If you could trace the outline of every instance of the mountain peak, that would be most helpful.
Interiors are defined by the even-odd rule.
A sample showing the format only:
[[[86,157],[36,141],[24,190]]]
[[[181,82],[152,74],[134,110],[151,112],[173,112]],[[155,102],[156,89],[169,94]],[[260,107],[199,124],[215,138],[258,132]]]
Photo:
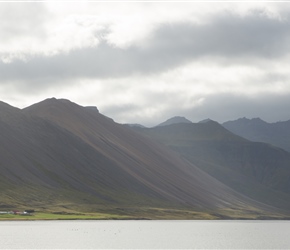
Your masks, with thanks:
[[[282,122],[270,123],[266,122],[259,118],[248,119],[244,117],[237,120],[231,121],[226,122],[222,124],[225,128],[232,132],[249,140],[253,141],[269,143],[273,145],[284,149],[285,150],[290,151],[290,145],[289,141],[290,137],[290,122]]]
[[[38,104],[43,103],[47,105],[48,104],[53,104],[60,103],[58,104],[63,103],[61,104],[70,103],[74,103],[70,101],[70,100],[62,98],[58,98],[52,97],[53,98],[48,98],[38,103]]]
[[[60,109],[65,108],[75,108],[80,107],[78,108],[83,108],[83,107],[69,100],[65,99],[58,99],[54,97],[50,98],[48,98],[44,100],[23,109],[26,112],[41,110],[43,111],[46,110],[46,111],[51,110],[56,111],[56,110],[60,111]]]
[[[44,106],[48,107],[49,106],[53,106],[65,103],[71,103],[71,101],[64,99],[58,99],[54,97],[50,98],[48,98],[41,101],[25,108],[24,109],[24,110],[31,109],[33,107],[39,107]]]
[[[250,119],[245,117],[241,118],[240,118],[236,120],[232,121],[228,121],[228,122],[232,122],[245,123],[258,123],[256,122],[262,123],[266,123],[266,122],[262,120],[262,119],[258,117]]]
[[[174,116],[176,117],[173,117],[169,119],[164,122],[163,122],[156,126],[165,126],[173,124],[184,123],[192,123],[192,122],[184,117],[178,116]]]
[[[76,120],[74,119],[84,119],[84,116],[89,113],[99,113],[97,112],[92,112],[87,108],[79,105],[66,99],[63,99],[49,98],[25,108],[23,111],[26,115],[27,114],[40,117],[47,119],[50,119],[58,123],[61,121],[63,122],[70,123],[74,121]],[[83,118],[80,118],[81,115]]]
[[[202,120],[197,123],[203,123],[214,122],[214,121],[208,118],[203,120]]]

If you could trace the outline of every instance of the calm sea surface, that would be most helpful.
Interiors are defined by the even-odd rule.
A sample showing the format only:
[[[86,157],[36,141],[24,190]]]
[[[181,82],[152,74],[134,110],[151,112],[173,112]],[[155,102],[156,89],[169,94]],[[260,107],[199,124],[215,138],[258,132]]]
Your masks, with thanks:
[[[290,221],[31,221],[27,222],[15,221],[2,221],[0,224],[0,249],[232,249],[290,249]]]

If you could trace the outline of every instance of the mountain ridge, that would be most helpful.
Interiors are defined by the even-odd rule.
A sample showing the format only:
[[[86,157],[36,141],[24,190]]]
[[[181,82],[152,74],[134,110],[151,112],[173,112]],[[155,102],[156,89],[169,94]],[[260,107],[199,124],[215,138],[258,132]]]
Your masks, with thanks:
[[[248,119],[244,117],[236,120],[225,122],[222,125],[227,129],[234,133],[243,137],[249,140],[254,141],[268,143],[278,147],[282,148],[290,153],[290,120],[286,121],[281,121],[273,123],[268,123],[264,121],[259,118]]]
[[[164,127],[158,127],[147,129],[139,129],[138,131],[163,144],[179,153],[201,169],[237,191],[256,200],[269,204],[274,204],[287,210],[290,210],[290,202],[284,202],[290,199],[290,191],[289,187],[290,171],[289,167],[290,161],[290,154],[282,149],[260,142],[252,142],[244,138],[234,134],[216,122],[211,121],[203,124],[198,123],[186,124],[174,124]]]

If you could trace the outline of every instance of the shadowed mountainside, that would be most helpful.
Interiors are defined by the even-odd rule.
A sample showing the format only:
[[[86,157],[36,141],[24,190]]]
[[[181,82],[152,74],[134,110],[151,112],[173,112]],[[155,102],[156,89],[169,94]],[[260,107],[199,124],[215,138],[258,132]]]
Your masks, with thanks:
[[[188,208],[206,211],[219,211],[224,208],[236,210],[252,209],[276,210],[247,198],[241,195],[187,161],[182,159],[178,154],[126,127],[116,123],[111,119],[100,114],[96,108],[80,106],[67,100],[52,98],[20,110],[3,103],[0,106],[0,127],[1,131],[0,140],[0,189],[1,207],[31,206],[44,208],[67,207],[83,209],[88,206],[117,208],[122,207],[139,207]]]
[[[230,132],[216,122],[212,121],[203,123],[181,124],[173,124],[169,126],[149,128],[147,129],[135,129],[141,133],[158,141],[184,156],[187,159],[196,166],[235,190],[255,200],[271,205],[290,210],[290,154],[282,149],[263,143],[249,141]]]
[[[286,121],[282,121],[274,123],[268,123],[264,121],[259,118],[249,119],[245,118],[241,118],[234,121],[229,121],[222,124],[225,128],[234,133],[247,139],[252,141],[263,142],[271,144],[278,147],[282,148],[290,153],[290,120]]]

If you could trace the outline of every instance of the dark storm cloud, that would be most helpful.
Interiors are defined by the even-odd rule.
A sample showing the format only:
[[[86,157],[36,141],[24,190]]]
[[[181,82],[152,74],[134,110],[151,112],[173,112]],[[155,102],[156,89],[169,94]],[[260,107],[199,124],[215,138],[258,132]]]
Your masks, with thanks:
[[[158,73],[184,64],[202,57],[220,58],[232,63],[244,63],[255,58],[259,60],[275,59],[287,55],[290,48],[290,22],[287,15],[282,21],[277,19],[270,18],[261,11],[256,11],[244,17],[226,13],[220,14],[213,17],[207,23],[200,25],[185,23],[166,24],[158,26],[152,36],[141,46],[133,45],[127,48],[121,48],[109,44],[104,40],[96,47],[76,49],[69,52],[52,56],[28,56],[26,61],[15,60],[9,64],[0,63],[0,69],[1,81],[19,80],[33,84],[37,83],[37,87],[44,87],[53,82],[66,82],[72,79],[81,78],[115,78],[128,76],[134,74],[143,74]]]

